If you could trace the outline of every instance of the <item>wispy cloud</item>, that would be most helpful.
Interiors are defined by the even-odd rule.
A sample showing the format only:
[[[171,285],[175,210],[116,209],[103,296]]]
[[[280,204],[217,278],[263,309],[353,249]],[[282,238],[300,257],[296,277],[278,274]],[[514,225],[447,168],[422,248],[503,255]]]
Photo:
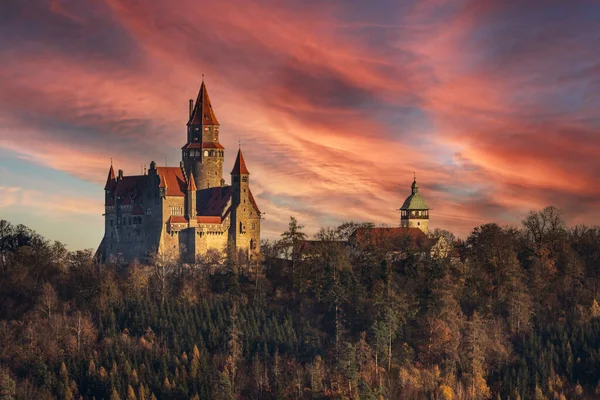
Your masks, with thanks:
[[[44,165],[98,184],[97,205],[101,213],[102,185],[110,157],[128,173],[135,173],[152,159],[177,163],[185,136],[187,98],[194,97],[204,72],[227,150],[226,169],[232,164],[238,140],[242,141],[258,203],[266,214],[264,232],[275,237],[286,225],[289,215],[295,215],[311,229],[349,219],[397,224],[397,210],[407,194],[415,170],[423,193],[433,210],[431,223],[463,235],[482,222],[518,223],[529,209],[554,204],[564,208],[572,222],[599,221],[599,119],[596,111],[600,103],[600,30],[592,17],[600,11],[592,2],[504,1],[423,1],[343,2],[235,0],[225,2],[182,0],[177,7],[166,1],[99,0],[88,4],[64,0],[22,2],[11,0],[0,5],[0,57],[11,60],[0,72],[0,148],[34,164]],[[19,195],[5,190],[2,205]]]

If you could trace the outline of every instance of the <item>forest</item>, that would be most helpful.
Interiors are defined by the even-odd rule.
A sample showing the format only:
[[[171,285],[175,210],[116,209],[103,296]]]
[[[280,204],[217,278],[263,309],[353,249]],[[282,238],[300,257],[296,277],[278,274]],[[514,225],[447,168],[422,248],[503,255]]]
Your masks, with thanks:
[[[518,228],[490,223],[478,226],[462,241],[447,231],[432,232],[450,242],[456,251],[446,258],[429,257],[407,242],[403,252],[391,255],[379,246],[356,248],[346,242],[356,227],[371,225],[348,222],[338,227],[326,227],[309,239],[301,223],[294,218],[278,240],[262,241],[260,256],[248,259],[239,254],[210,252],[192,264],[182,264],[174,254],[155,254],[145,263],[95,262],[93,250],[70,251],[61,243],[48,240],[26,227],[0,220],[0,399],[104,399],[108,400],[191,399],[572,399],[600,398],[600,227],[566,226],[561,210],[551,207],[529,213]],[[301,245],[311,238],[311,246]]]

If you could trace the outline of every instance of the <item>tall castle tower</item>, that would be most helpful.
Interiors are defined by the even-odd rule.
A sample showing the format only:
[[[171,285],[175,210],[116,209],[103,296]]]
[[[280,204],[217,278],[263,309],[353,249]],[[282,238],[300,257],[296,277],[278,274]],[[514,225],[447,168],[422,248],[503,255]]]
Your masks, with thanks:
[[[187,124],[187,142],[182,148],[182,159],[187,176],[193,175],[197,189],[200,190],[207,188],[221,186],[223,177],[223,172],[224,148],[219,142],[219,123],[213,111],[205,83],[203,81],[195,103],[190,98],[189,116],[189,120]]]
[[[401,223],[401,227],[412,228],[418,228],[426,234],[428,234],[429,212],[429,208],[418,192],[418,185],[416,181],[416,175],[411,186],[411,194],[404,202],[400,209],[401,213],[400,221]]]

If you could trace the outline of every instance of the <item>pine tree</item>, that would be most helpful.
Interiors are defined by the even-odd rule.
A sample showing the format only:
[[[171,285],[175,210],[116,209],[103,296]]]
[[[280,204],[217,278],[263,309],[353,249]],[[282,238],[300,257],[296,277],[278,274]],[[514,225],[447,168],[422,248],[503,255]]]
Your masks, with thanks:
[[[16,393],[16,386],[15,382],[11,377],[8,370],[5,368],[0,367],[0,400],[13,400]]]
[[[115,388],[113,388],[111,393],[110,400],[121,400],[121,399],[118,393]]]
[[[134,390],[130,384],[127,389],[127,396],[126,400],[137,400],[135,394]]]
[[[147,392],[144,386],[145,385],[140,385],[138,389],[138,396],[139,400],[146,400],[146,394]]]
[[[66,400],[73,400],[74,396],[70,386],[69,378],[67,368],[64,362],[62,362],[60,367],[59,374],[59,378],[58,393],[60,398]]]
[[[192,358],[190,362],[190,377],[193,379],[198,379],[199,375],[200,361],[200,352],[196,344],[194,347],[192,353]]]
[[[225,372],[221,372],[218,376],[216,380],[212,390],[212,394],[211,398],[215,400],[234,400],[235,398],[232,385],[230,380],[228,376]]]

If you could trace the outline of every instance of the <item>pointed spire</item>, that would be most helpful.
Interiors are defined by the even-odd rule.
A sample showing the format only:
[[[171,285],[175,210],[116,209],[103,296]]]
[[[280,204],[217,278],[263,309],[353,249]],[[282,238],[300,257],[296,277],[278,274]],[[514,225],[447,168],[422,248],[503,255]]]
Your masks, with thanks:
[[[106,183],[104,190],[110,190],[116,181],[115,173],[113,167],[112,163],[112,159],[111,158],[111,163]]]
[[[196,187],[194,178],[193,173],[190,173],[188,180],[188,182],[187,191],[189,192],[193,191],[193,192],[197,191],[197,187]]]
[[[412,173],[414,174],[414,178],[413,182],[411,186],[411,190],[413,194],[418,193],[418,185],[416,181],[416,173]]]
[[[232,175],[248,175],[250,174],[246,166],[243,156],[241,148],[240,148],[233,168],[231,174]]]
[[[206,86],[203,79],[196,101],[195,105],[191,113],[190,118],[188,125],[220,125],[213,111],[209,96],[207,90]]]

